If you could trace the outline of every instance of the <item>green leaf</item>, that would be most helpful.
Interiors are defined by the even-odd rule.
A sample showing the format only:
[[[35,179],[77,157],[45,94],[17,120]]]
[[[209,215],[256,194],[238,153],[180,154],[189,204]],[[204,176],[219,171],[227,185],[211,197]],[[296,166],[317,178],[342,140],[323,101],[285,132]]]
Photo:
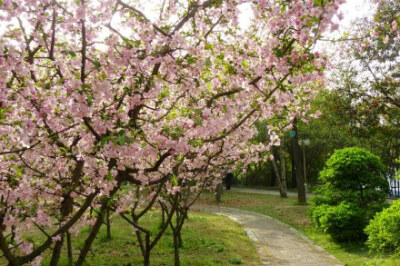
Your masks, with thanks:
[[[195,115],[194,120],[196,124],[201,126],[203,123],[203,121],[200,117],[196,116]]]
[[[86,89],[91,87],[90,84],[85,83],[83,84],[82,85],[82,89]]]
[[[123,146],[124,144],[125,146],[126,141],[125,143],[125,138],[121,136],[118,138],[118,141],[119,145]]]
[[[178,180],[176,176],[174,175],[172,175],[171,178],[171,183],[173,186],[177,186],[178,184]]]
[[[190,54],[186,60],[188,64],[192,64],[196,62],[198,59],[199,58],[195,57],[192,56]]]
[[[314,4],[317,6],[322,7],[323,5],[323,0],[314,0]]]
[[[100,68],[101,67],[101,63],[99,61],[95,60],[94,59],[93,63],[96,68]]]
[[[104,147],[105,144],[112,140],[111,136],[105,136],[107,137],[103,137],[101,140],[100,146],[103,147]]]
[[[59,153],[63,154],[66,154],[68,151],[69,150],[65,147],[59,147],[59,148],[61,152]]]

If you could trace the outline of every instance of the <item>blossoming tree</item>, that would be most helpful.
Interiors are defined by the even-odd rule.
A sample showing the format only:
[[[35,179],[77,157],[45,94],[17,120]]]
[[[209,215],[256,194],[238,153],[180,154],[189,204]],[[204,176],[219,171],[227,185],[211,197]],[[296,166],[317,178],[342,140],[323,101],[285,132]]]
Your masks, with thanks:
[[[132,184],[132,190],[146,188],[149,194],[139,214],[148,211],[155,202],[161,201],[161,191],[170,195],[178,194],[185,184],[211,185],[219,182],[223,164],[240,162],[245,165],[256,160],[272,146],[279,143],[278,130],[288,126],[293,119],[307,114],[309,100],[315,96],[314,86],[322,81],[326,59],[312,49],[319,36],[328,28],[342,0],[261,0],[257,1],[241,0],[151,1],[150,10],[145,1],[113,0],[94,1],[90,0],[2,0],[1,4],[0,79],[0,247],[9,264],[40,263],[42,253],[51,248],[51,265],[57,265],[65,241],[70,250],[73,234],[87,224],[93,225],[75,263],[82,264],[102,223],[111,198],[117,199],[115,206],[118,214],[135,207],[135,197],[120,195],[122,183]],[[253,145],[249,141],[256,133],[253,123],[259,119],[270,119],[279,117],[283,124],[269,127],[270,143]],[[33,228],[43,233],[46,239],[41,243],[32,243],[24,237]],[[238,22],[244,6],[251,7],[252,15],[246,28]],[[149,265],[150,251],[144,253],[145,264]],[[96,210],[97,217],[90,216],[89,209]],[[70,252],[69,261],[75,260]]]

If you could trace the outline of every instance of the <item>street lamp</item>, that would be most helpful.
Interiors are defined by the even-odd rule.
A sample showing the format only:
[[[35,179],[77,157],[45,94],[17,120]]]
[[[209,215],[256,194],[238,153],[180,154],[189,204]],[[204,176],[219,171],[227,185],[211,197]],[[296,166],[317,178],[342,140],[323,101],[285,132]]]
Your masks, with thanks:
[[[306,192],[308,192],[307,180],[306,167],[306,163],[305,150],[305,146],[311,145],[310,144],[310,139],[306,138],[307,139],[299,139],[299,145],[302,146],[303,150],[303,165],[304,175],[304,179],[306,183],[304,184]]]

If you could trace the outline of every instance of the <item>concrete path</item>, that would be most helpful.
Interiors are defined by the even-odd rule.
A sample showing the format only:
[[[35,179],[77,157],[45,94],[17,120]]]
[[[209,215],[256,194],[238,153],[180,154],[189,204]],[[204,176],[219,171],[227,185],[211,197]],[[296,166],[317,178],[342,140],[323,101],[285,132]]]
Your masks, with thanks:
[[[264,194],[275,195],[279,196],[280,195],[279,191],[275,190],[262,189],[246,188],[237,188],[233,187],[232,186],[231,191],[244,193],[257,194]],[[390,204],[395,200],[400,199],[397,197],[393,197],[389,196],[388,195],[387,200]],[[297,197],[297,192],[287,192],[288,197]],[[308,199],[314,196],[315,195],[311,193],[307,193],[306,196]]]
[[[231,188],[231,191],[238,192],[254,194],[261,194],[278,195],[279,197],[280,193],[280,192],[276,190],[259,189],[247,188],[233,188],[235,187]],[[287,192],[287,195],[290,197],[297,197],[297,192]],[[310,198],[314,196],[313,194],[309,193],[307,193],[305,197]]]
[[[329,266],[344,265],[337,259],[328,253],[322,248],[313,242],[304,235],[292,228],[271,217],[257,213],[231,208],[226,208],[222,207],[201,205],[194,208],[197,209],[227,216],[241,224],[254,244],[261,259],[262,265],[307,266]]]

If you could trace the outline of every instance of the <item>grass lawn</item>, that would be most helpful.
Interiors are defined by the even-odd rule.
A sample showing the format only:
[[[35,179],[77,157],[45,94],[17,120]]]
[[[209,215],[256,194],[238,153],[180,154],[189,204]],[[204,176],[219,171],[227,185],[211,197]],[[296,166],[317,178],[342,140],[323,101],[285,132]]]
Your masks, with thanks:
[[[191,211],[182,232],[183,242],[183,247],[180,252],[182,265],[204,266],[209,265],[259,265],[259,258],[254,247],[244,231],[238,224],[226,217],[202,212]],[[118,217],[112,219],[112,239],[107,241],[105,227],[103,227],[92,247],[92,254],[88,255],[86,265],[94,265],[98,266],[103,265],[131,265],[133,266],[142,265],[142,260],[138,244],[132,229],[125,221]],[[173,265],[173,243],[171,231],[169,229],[151,253],[151,265]],[[159,225],[159,214],[152,211],[144,218],[142,225],[151,228],[152,231],[156,231]],[[85,228],[78,237],[73,239],[73,243],[75,243],[74,258],[78,256],[78,246],[83,245],[85,237],[89,231],[89,228]],[[64,250],[59,265],[68,265],[66,258],[66,250]],[[50,257],[50,253],[45,253],[42,265],[49,265]],[[0,258],[0,265],[6,265],[4,258]],[[37,235],[34,239],[39,240]]]
[[[268,215],[277,219],[295,228],[313,240],[348,266],[370,265],[400,266],[400,259],[396,259],[392,258],[375,256],[368,253],[368,249],[361,243],[357,244],[339,244],[334,242],[330,237],[314,227],[313,227],[307,214],[309,207],[308,205],[298,205],[296,197],[290,197],[286,199],[282,199],[278,196],[272,195],[267,195],[243,193],[230,191],[224,191],[222,198],[222,202],[219,206],[232,207],[252,211]],[[210,204],[215,205],[214,194],[206,193],[199,199],[199,203],[204,204]]]

